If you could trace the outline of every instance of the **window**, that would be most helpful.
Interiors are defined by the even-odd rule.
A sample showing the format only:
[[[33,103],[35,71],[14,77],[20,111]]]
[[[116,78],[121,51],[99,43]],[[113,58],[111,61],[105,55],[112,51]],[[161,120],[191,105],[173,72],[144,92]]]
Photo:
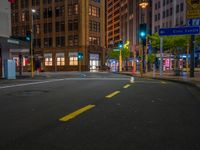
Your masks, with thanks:
[[[34,39],[33,42],[33,46],[36,48],[40,48],[41,46],[41,40],[39,39]]]
[[[157,6],[158,6],[156,2],[155,4],[155,10],[157,10]]]
[[[21,8],[28,8],[29,4],[29,1],[27,0],[21,0]]]
[[[170,8],[170,15],[171,17],[173,13],[173,9],[171,8]]]
[[[52,8],[45,8],[44,10],[43,17],[46,18],[51,18],[52,16]]]
[[[44,26],[44,33],[51,33],[52,31],[52,23],[45,23]]]
[[[64,47],[65,45],[65,37],[63,36],[61,37],[56,37],[56,47]]]
[[[157,15],[155,15],[155,21],[157,21]]]
[[[78,57],[76,56],[77,57],[71,56],[69,58],[69,65],[72,66],[77,66],[78,64]]]
[[[78,20],[76,19],[74,20],[69,20],[68,23],[68,31],[77,31],[78,29]]]
[[[60,32],[65,31],[65,25],[64,21],[60,21],[62,22],[56,22],[56,32]]]
[[[44,47],[51,47],[52,45],[52,38],[44,38]]]
[[[68,6],[68,16],[76,15],[79,14],[79,5],[77,4],[72,4],[74,5],[71,4],[69,5]]]
[[[43,4],[51,4],[52,2],[52,0],[43,0]]]
[[[89,15],[96,17],[100,17],[100,8],[90,5],[89,8]]]
[[[40,4],[40,0],[32,0],[32,6],[39,6]]]
[[[163,18],[165,18],[165,11],[163,11]]]
[[[68,45],[71,46],[77,46],[78,44],[79,39],[78,41],[78,35],[73,35],[75,36],[71,35],[69,36],[68,37]]]
[[[176,5],[176,13],[180,12],[179,11],[179,5]]]
[[[184,4],[182,2],[180,5],[180,11],[183,12],[184,10]]]
[[[65,64],[65,60],[64,53],[56,53],[56,65],[59,66],[64,66]]]
[[[46,53],[44,54],[45,62],[45,66],[52,66],[52,54],[50,53]]]
[[[98,37],[89,37],[89,45],[100,45],[100,38]]]
[[[35,24],[34,27],[34,33],[39,34],[40,34],[40,25],[39,24]]]
[[[89,27],[90,31],[96,32],[100,32],[100,22],[95,22],[97,21],[90,20],[89,26],[90,25]]]
[[[56,17],[61,16],[64,14],[64,6],[59,6],[55,8],[55,11]]]

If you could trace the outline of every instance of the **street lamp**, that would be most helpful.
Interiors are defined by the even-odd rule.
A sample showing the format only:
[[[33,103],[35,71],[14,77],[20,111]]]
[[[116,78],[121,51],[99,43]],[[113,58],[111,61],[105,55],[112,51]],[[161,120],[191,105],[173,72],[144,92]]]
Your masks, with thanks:
[[[141,70],[141,74],[142,76],[145,69],[144,68],[144,64],[145,66],[144,60],[146,60],[146,67],[145,67],[147,71],[147,46],[146,49],[145,56],[144,53],[144,48],[145,42],[143,41],[147,40],[146,35],[147,35],[146,32],[147,32],[146,29],[146,25],[145,20],[144,18],[145,14],[143,14],[144,10],[148,6],[149,2],[148,4],[147,0],[141,0],[141,3],[140,1],[139,5],[141,8],[141,18],[140,31],[141,29],[140,33],[140,37],[142,41],[142,60],[140,70]]]
[[[33,42],[34,36],[33,31],[34,33],[34,29],[33,16],[35,12],[36,14],[36,10],[34,9],[31,10],[32,14],[32,15],[31,19],[32,17],[31,24],[31,39],[30,44],[31,58],[31,74],[32,78],[34,78],[34,74],[33,61]]]

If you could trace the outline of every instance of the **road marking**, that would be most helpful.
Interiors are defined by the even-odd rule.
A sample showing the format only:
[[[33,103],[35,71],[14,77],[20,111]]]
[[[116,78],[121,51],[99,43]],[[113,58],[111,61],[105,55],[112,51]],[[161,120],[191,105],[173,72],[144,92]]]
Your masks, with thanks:
[[[106,96],[106,98],[111,98],[115,96],[120,93],[120,91],[116,91]]]
[[[119,81],[126,81],[130,79],[128,78],[65,78],[61,79],[55,79],[44,81],[39,82],[37,79],[37,82],[34,82],[35,80],[31,80],[34,81],[30,83],[24,83],[20,84],[22,83],[12,85],[4,86],[0,86],[0,90],[3,89],[18,87],[33,85],[36,85],[41,84],[55,82],[68,80],[67,81],[69,80],[72,81],[89,80],[95,80],[93,81],[98,80],[103,80],[108,81],[106,80],[111,80],[116,81],[114,80]]]
[[[35,85],[39,84],[48,83],[62,81],[65,79],[57,79],[55,80],[51,80],[39,82],[26,83],[22,84],[17,84],[13,85],[5,86],[0,87],[0,89],[4,89],[8,88],[19,87],[31,85]]]
[[[132,85],[128,84],[126,85],[122,88],[126,89],[130,87]]]
[[[66,122],[70,120],[83,113],[95,107],[95,105],[89,105],[84,107],[80,109],[78,109],[78,110],[67,115],[59,119],[59,121],[64,122]]]
[[[164,81],[161,81],[162,84],[168,84]]]
[[[66,78],[63,80],[73,80],[71,81],[75,80],[73,81],[80,80],[106,80],[104,81],[109,80],[115,80],[119,81],[117,80],[122,81],[126,81],[131,79],[127,78],[103,78],[105,77],[99,78],[93,78],[87,77],[89,78]]]

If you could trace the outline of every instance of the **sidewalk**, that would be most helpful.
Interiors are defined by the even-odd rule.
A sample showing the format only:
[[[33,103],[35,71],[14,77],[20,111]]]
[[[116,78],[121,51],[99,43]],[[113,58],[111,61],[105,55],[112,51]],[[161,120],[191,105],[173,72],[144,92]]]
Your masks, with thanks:
[[[152,73],[154,72],[150,72],[143,74],[142,78],[148,78],[157,79],[170,81],[175,82],[177,82],[190,85],[193,86],[194,86],[200,89],[200,72],[195,72],[195,77],[193,78],[188,77],[186,72],[182,73],[184,74],[180,76],[176,76],[175,77],[174,72],[163,72],[163,74],[161,77],[159,72]],[[122,72],[122,74],[131,75],[132,75],[132,72]],[[139,72],[138,72],[133,76],[140,77],[141,77],[141,76]]]

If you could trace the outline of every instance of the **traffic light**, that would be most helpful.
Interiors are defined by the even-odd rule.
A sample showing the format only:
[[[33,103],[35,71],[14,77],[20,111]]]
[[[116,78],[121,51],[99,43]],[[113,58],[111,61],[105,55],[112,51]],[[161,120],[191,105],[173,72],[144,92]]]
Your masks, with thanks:
[[[119,41],[118,46],[119,49],[123,48],[123,41],[121,41],[123,40]]]
[[[83,59],[83,53],[82,52],[78,52],[78,59],[79,61]]]
[[[31,31],[27,31],[26,34],[26,41],[31,41]]]
[[[142,40],[146,39],[147,32],[146,34],[147,30],[146,25],[145,23],[141,24],[140,23],[139,34],[139,35]]]

